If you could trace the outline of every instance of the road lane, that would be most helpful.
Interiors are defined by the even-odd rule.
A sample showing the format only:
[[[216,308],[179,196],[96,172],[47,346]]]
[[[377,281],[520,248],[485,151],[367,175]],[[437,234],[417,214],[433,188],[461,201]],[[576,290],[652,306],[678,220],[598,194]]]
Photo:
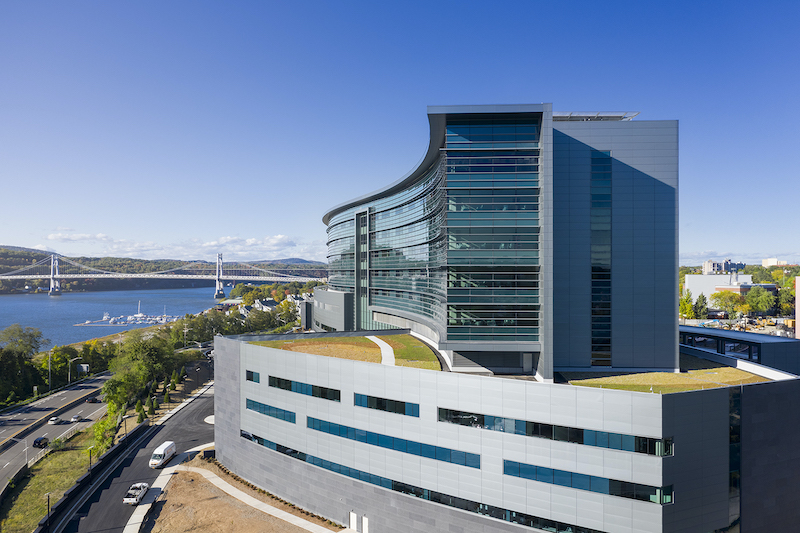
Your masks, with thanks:
[[[171,440],[175,442],[179,453],[214,440],[213,426],[203,421],[213,413],[213,386],[209,391],[198,397],[178,412],[164,424],[157,427],[138,449],[129,451],[122,463],[81,508],[64,531],[70,533],[100,532],[107,533],[122,533],[135,508],[122,503],[123,495],[133,483],[146,482],[152,485],[160,471],[148,468],[148,462],[153,450],[164,441]]]

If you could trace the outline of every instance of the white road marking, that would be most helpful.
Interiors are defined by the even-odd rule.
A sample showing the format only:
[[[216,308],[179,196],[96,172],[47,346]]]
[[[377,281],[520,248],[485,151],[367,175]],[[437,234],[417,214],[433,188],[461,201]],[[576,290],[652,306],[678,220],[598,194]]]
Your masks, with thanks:
[[[10,462],[8,462],[4,465],[3,469],[4,468],[8,466],[9,466]]]

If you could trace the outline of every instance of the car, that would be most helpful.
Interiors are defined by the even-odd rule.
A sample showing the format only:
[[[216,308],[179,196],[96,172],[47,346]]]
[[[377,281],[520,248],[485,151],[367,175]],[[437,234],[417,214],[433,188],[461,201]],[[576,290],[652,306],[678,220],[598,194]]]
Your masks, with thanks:
[[[133,505],[138,505],[150,487],[148,483],[134,483],[129,489],[123,499],[123,503]]]
[[[96,397],[90,397],[85,400],[86,403],[100,403],[100,400]]]
[[[46,437],[39,437],[34,440],[32,446],[36,448],[43,448],[47,447],[49,443],[49,439]]]
[[[48,424],[52,425],[56,425],[61,424],[62,420],[57,416],[53,416],[48,420]]]
[[[82,416],[79,414],[75,414],[77,415],[73,415],[71,419],[71,422],[79,422],[83,420]]]

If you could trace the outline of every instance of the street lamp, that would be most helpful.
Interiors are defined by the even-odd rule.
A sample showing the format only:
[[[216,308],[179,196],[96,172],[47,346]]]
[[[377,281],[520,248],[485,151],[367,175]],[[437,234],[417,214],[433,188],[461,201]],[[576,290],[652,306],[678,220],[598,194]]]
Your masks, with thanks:
[[[89,466],[87,471],[91,474],[91,466],[92,450],[94,447],[94,445],[88,448],[89,456]]]
[[[47,514],[47,527],[48,533],[50,532],[50,492],[48,492],[47,494],[46,492],[47,500],[47,509],[48,507]]]
[[[82,358],[82,356],[80,356],[69,360],[68,363],[68,386],[71,381],[71,366],[72,362]]]
[[[48,353],[48,392],[51,392],[51,385],[52,381],[51,374],[51,363],[52,351],[51,349]]]

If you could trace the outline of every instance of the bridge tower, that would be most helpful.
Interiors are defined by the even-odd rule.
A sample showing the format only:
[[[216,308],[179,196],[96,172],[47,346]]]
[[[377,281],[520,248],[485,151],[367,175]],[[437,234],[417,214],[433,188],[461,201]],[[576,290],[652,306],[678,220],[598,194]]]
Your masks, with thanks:
[[[51,257],[51,264],[50,283],[49,296],[57,296],[61,295],[60,280],[57,278],[59,274],[59,267],[58,258],[54,253]]]
[[[215,292],[214,298],[225,298],[224,286],[222,281],[223,267],[223,263],[222,254],[218,252],[217,256],[217,260]]]

